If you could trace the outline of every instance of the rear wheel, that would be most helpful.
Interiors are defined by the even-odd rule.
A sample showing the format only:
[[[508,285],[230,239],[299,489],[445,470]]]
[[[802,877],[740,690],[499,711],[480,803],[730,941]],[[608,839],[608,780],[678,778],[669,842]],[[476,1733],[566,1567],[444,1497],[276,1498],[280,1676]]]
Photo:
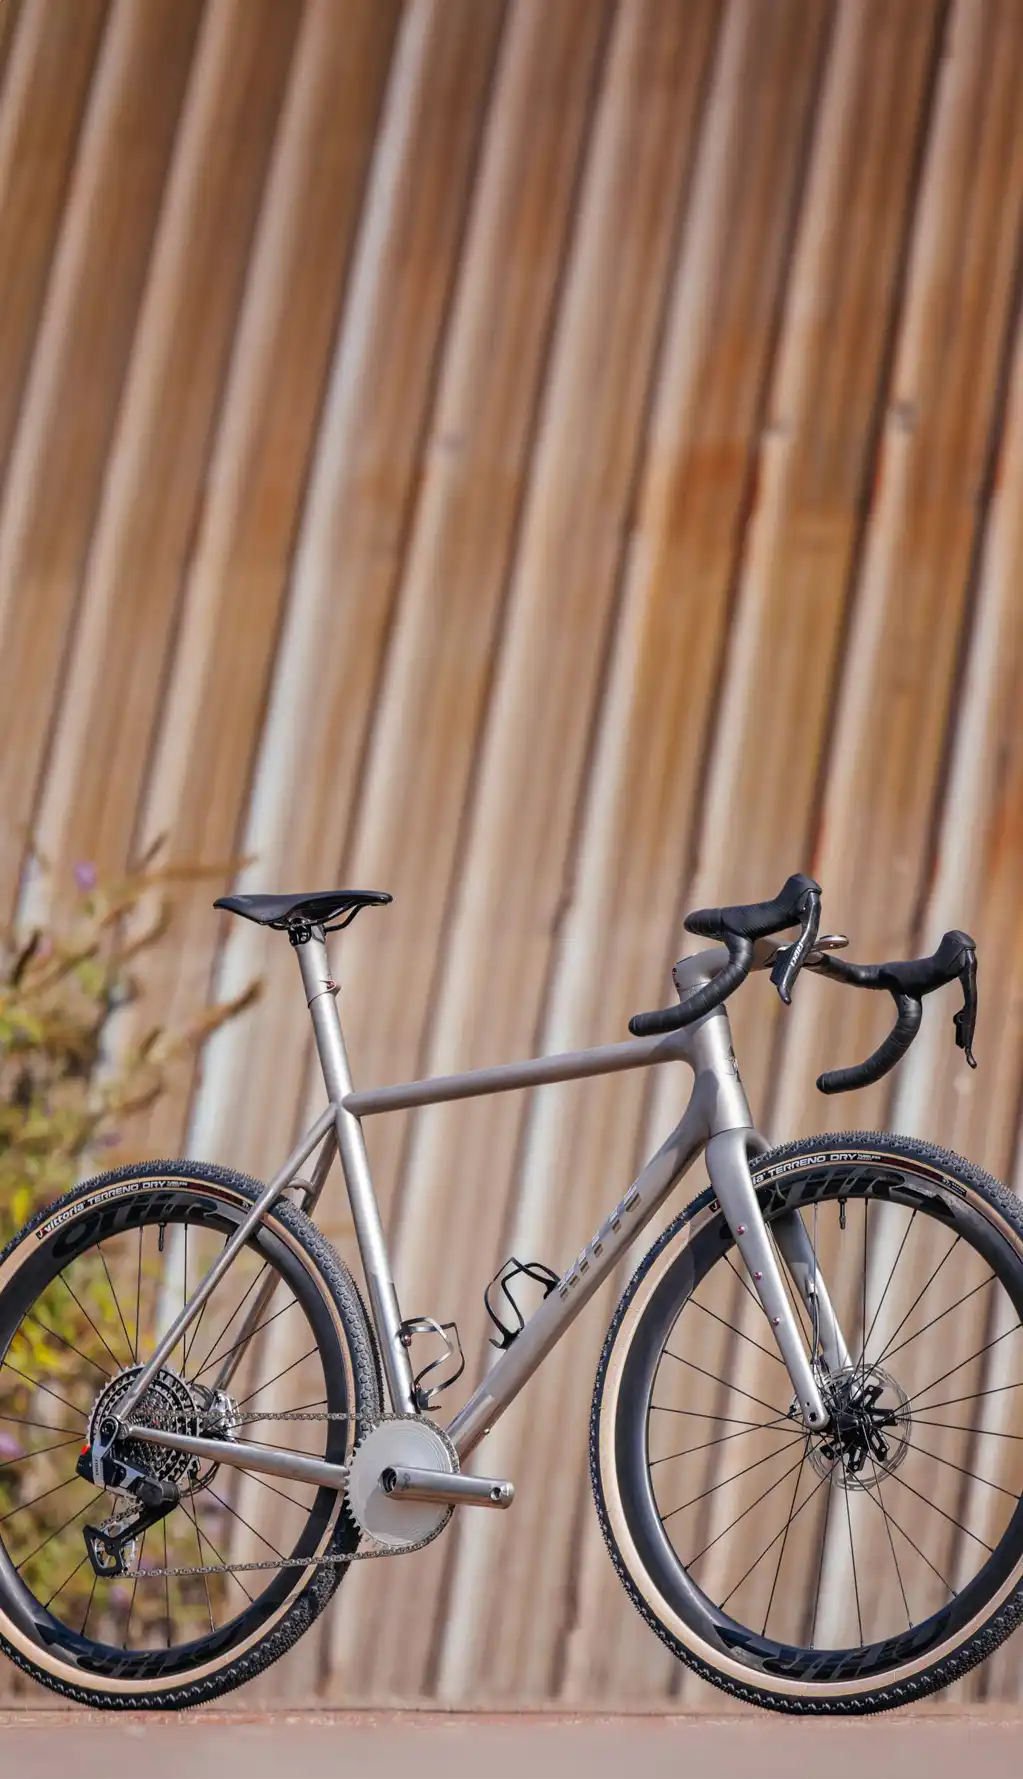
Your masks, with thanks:
[[[88,1182],[39,1214],[0,1258],[0,1645],[21,1667],[58,1692],[89,1704],[162,1708],[200,1703],[250,1678],[282,1655],[320,1613],[342,1578],[359,1538],[341,1496],[332,1489],[207,1464],[167,1448],[137,1442],[117,1455],[177,1489],[179,1504],[125,1548],[123,1573],[97,1574],[85,1541],[87,1526],[115,1536],[139,1509],[127,1497],[104,1493],[76,1472],[79,1453],[218,1253],[262,1188],[224,1169],[175,1161],[124,1170]],[[363,1307],[351,1277],[318,1231],[292,1204],[282,1200],[246,1245],[134,1412],[137,1421],[182,1433],[236,1426],[241,1436],[346,1464],[362,1423],[380,1413],[378,1369]],[[244,1351],[237,1345],[249,1310],[272,1281],[274,1290]]]
[[[1017,1201],[977,1168],[939,1149],[903,1137],[856,1133],[808,1140],[761,1156],[751,1169],[767,1225],[787,1211],[800,1214],[842,1325],[853,1363],[823,1382],[833,1417],[826,1433],[807,1434],[796,1417],[792,1386],[715,1200],[706,1192],[668,1229],[638,1269],[616,1313],[599,1367],[591,1426],[591,1464],[599,1516],[617,1570],[640,1612],[675,1653],[707,1679],[750,1702],[790,1711],[871,1711],[903,1703],[944,1687],[992,1652],[1023,1614],[1023,1221]],[[809,1351],[816,1341],[800,1300],[792,1296]]]

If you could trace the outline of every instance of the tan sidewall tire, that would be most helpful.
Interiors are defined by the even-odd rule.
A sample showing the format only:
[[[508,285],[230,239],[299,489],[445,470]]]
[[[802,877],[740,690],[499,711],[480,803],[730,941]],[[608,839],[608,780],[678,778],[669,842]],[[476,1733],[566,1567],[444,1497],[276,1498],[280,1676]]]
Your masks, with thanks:
[[[609,1332],[597,1377],[591,1421],[591,1471],[599,1518],[612,1559],[627,1591],[652,1628],[680,1658],[710,1681],[745,1699],[781,1710],[854,1711],[885,1709],[933,1691],[956,1676],[946,1672],[951,1660],[962,1673],[989,1654],[1022,1617],[1023,1555],[983,1611],[945,1643],[889,1671],[857,1679],[816,1682],[763,1673],[700,1636],[678,1613],[645,1565],[630,1528],[615,1463],[615,1435],[627,1359],[645,1313],[660,1283],[717,1209],[708,1190],[668,1229],[637,1271],[620,1304]],[[1023,1268],[1023,1239],[1014,1202],[999,1184],[960,1158],[911,1140],[871,1133],[849,1133],[786,1146],[759,1158],[752,1172],[759,1188],[840,1158],[908,1166],[950,1186],[959,1198],[965,1197],[1011,1243]]]
[[[87,1673],[42,1647],[11,1618],[0,1595],[0,1644],[16,1663],[45,1684],[78,1701],[105,1707],[167,1708],[198,1703],[242,1683],[277,1660],[318,1615],[346,1573],[343,1567],[296,1569],[294,1585],[252,1634],[221,1656],[173,1677],[129,1679]],[[355,1413],[373,1420],[380,1410],[379,1364],[358,1290],[338,1256],[308,1219],[286,1200],[266,1220],[275,1237],[290,1251],[316,1289],[333,1326],[344,1368],[347,1399]],[[49,1218],[90,1216],[97,1202],[111,1202],[118,1193],[159,1191],[159,1182],[213,1197],[233,1210],[247,1211],[261,1185],[228,1170],[184,1162],[165,1162],[124,1170],[88,1181],[37,1217],[9,1246],[0,1263],[0,1295],[10,1286],[35,1245],[37,1225],[45,1229]],[[346,1531],[344,1502],[340,1498],[316,1547],[321,1553],[336,1545]]]

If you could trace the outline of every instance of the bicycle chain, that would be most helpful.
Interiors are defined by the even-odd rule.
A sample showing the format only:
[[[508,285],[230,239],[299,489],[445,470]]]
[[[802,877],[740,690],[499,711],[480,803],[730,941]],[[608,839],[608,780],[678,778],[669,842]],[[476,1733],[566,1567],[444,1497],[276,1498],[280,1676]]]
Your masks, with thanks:
[[[355,1561],[414,1554],[427,1546],[437,1534],[432,1532],[428,1537],[404,1547],[377,1546],[343,1555],[302,1558],[296,1557],[213,1565],[169,1566],[127,1571],[134,1578],[174,1578],[296,1569],[346,1567]],[[256,1421],[368,1421],[378,1423],[386,1417],[336,1411],[314,1414],[301,1411],[266,1411],[249,1413],[232,1418],[232,1427],[248,1425]]]

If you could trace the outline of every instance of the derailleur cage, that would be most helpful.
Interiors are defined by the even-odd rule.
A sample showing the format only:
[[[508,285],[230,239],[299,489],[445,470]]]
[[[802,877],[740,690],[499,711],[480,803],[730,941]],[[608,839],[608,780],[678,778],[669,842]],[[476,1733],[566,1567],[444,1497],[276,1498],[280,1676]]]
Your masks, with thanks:
[[[457,1325],[454,1321],[441,1324],[430,1316],[409,1317],[400,1324],[398,1332],[402,1345],[409,1349],[416,1335],[433,1335],[443,1343],[443,1351],[423,1367],[413,1378],[413,1393],[416,1409],[421,1413],[432,1411],[440,1395],[460,1378],[465,1369],[465,1360]],[[448,1376],[438,1379],[432,1385],[424,1385],[424,1379],[447,1364],[457,1360],[456,1367]]]
[[[508,1286],[518,1277],[525,1277],[542,1286],[545,1300],[560,1283],[560,1275],[541,1262],[522,1262],[513,1255],[504,1263],[485,1290],[484,1300],[487,1313],[498,1331],[499,1338],[491,1338],[489,1343],[500,1351],[508,1350],[525,1326],[525,1316]],[[491,1295],[498,1286],[516,1319],[516,1325],[510,1326],[495,1309]]]
[[[168,1516],[180,1502],[180,1490],[174,1481],[146,1475],[107,1453],[99,1455],[100,1478],[95,1477],[93,1451],[88,1446],[83,1449],[76,1468],[79,1475],[128,1501],[138,1502],[138,1511],[130,1516],[124,1512],[98,1526],[86,1525],[83,1529],[84,1542],[93,1571],[99,1577],[121,1576],[129,1572],[123,1553],[142,1533]]]

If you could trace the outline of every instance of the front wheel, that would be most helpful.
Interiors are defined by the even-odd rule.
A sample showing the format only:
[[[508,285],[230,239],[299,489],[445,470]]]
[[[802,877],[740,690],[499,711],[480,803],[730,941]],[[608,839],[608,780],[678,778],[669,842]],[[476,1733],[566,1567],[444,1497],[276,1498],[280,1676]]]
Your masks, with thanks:
[[[795,1712],[865,1712],[894,1707],[947,1686],[992,1652],[1023,1617],[1023,1220],[1017,1201],[981,1170],[934,1146],[898,1136],[854,1132],[796,1142],[757,1158],[751,1169],[767,1228],[786,1211],[799,1213],[842,1326],[852,1363],[838,1374],[821,1373],[832,1421],[825,1431],[807,1433],[798,1418],[790,1380],[710,1189],[665,1231],[634,1275],[612,1322],[599,1366],[591,1422],[591,1468],[598,1513],[617,1572],[642,1615],[677,1656],[711,1682],[750,1703]],[[808,1351],[815,1352],[817,1334],[793,1293]]]
[[[256,1675],[283,1654],[320,1614],[342,1578],[360,1539],[342,1496],[330,1488],[211,1465],[168,1447],[138,1441],[115,1447],[115,1456],[171,1489],[172,1511],[138,1531],[138,1500],[98,1490],[77,1466],[105,1411],[110,1413],[262,1188],[225,1169],[185,1161],[118,1170],[87,1182],[41,1212],[0,1256],[0,1649],[43,1684],[80,1703],[164,1709],[201,1703]],[[132,1413],[137,1423],[185,1434],[227,1433],[345,1464],[362,1424],[380,1415],[376,1352],[355,1284],[329,1244],[293,1204],[281,1200],[258,1227]],[[101,1537],[99,1568],[89,1553],[95,1531]],[[111,1540],[122,1541],[119,1560],[110,1563]]]

